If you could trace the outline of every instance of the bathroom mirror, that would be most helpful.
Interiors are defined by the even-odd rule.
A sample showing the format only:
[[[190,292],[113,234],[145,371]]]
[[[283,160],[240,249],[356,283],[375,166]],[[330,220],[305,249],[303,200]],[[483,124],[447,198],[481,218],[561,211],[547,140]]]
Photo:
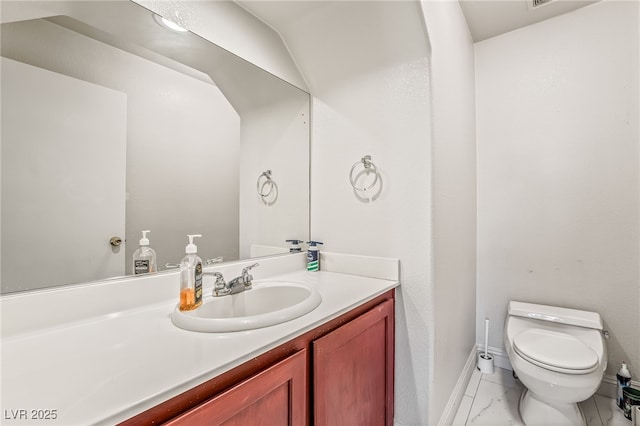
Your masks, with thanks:
[[[107,279],[132,274],[132,257],[144,230],[149,230],[150,245],[157,253],[158,271],[173,267],[183,257],[188,234],[202,234],[196,241],[201,258],[228,261],[287,252],[286,239],[309,239],[309,94],[189,31],[176,28],[148,10],[130,1],[2,1],[2,60],[1,243],[1,293],[7,293]]]

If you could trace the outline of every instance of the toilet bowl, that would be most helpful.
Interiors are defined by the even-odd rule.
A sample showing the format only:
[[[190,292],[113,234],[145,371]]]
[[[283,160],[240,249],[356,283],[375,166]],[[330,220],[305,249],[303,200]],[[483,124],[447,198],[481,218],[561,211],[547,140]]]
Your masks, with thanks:
[[[591,397],[599,387],[607,364],[607,354],[602,332],[602,321],[598,313],[558,307],[510,301],[504,329],[504,341],[507,354],[515,373],[525,387],[519,403],[519,411],[525,425],[586,425],[585,419],[577,403]]]

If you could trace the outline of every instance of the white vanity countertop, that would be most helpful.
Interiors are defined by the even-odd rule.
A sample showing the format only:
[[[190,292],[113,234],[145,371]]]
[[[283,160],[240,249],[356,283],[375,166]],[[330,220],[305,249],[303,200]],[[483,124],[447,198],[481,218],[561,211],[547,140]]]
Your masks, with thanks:
[[[115,424],[163,402],[310,330],[399,285],[398,279],[389,278],[395,274],[382,274],[385,279],[343,273],[350,261],[328,258],[326,263],[339,272],[322,271],[318,272],[287,272],[264,278],[293,281],[315,286],[323,298],[322,303],[310,313],[286,323],[255,330],[229,333],[201,333],[182,330],[171,323],[170,315],[176,304],[176,299],[145,305],[139,308],[118,311],[94,317],[11,333],[2,332],[1,411],[3,425],[26,424],[60,424],[64,425]],[[37,420],[33,415],[46,414],[46,410],[55,410],[55,420]],[[10,310],[1,314],[3,322],[14,320]],[[257,284],[262,278],[258,273],[253,273]]]

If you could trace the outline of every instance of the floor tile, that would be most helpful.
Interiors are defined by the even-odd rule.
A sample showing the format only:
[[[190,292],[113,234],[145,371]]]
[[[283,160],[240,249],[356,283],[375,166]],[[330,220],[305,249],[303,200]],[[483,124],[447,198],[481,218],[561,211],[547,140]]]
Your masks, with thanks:
[[[621,409],[616,404],[615,399],[607,398],[600,395],[594,395],[595,404],[597,408],[600,417],[604,426],[630,426],[631,422],[625,418]]]
[[[493,426],[510,425],[522,425],[518,412],[518,403],[523,387],[514,381],[512,385],[505,384],[506,380],[500,384],[488,380],[484,380],[487,375],[483,375],[483,379],[479,385],[467,420],[466,425],[489,425]]]
[[[465,391],[465,395],[467,396],[474,397],[476,393],[477,389],[478,386],[481,379],[482,375],[478,369],[476,368],[473,372],[468,385]]]
[[[482,374],[482,380],[484,380],[503,385],[508,388],[512,387],[516,385],[517,380],[513,378],[512,370],[510,370],[499,368],[495,368],[494,374]]]
[[[473,401],[473,397],[468,396],[464,395],[462,399],[459,407],[455,417],[452,423],[452,426],[465,426]]]
[[[595,401],[592,397],[580,403],[579,404],[584,414],[586,420],[587,426],[604,426],[604,425],[599,415],[596,405]]]
[[[518,404],[521,393],[524,388],[520,381],[513,378],[511,370],[496,368],[493,375],[481,374],[477,370],[473,373],[453,422],[454,426],[494,426],[523,425],[518,412]],[[580,404],[588,426],[632,426],[630,422],[623,416],[622,410],[618,408],[614,399],[597,394]]]

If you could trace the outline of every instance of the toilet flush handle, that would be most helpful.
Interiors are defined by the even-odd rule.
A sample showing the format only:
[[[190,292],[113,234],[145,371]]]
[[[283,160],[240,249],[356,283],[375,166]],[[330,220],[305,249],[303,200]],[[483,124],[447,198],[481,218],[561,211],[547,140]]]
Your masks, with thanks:
[[[608,340],[610,336],[609,337],[609,332],[606,330],[602,330],[602,334],[604,338]]]

